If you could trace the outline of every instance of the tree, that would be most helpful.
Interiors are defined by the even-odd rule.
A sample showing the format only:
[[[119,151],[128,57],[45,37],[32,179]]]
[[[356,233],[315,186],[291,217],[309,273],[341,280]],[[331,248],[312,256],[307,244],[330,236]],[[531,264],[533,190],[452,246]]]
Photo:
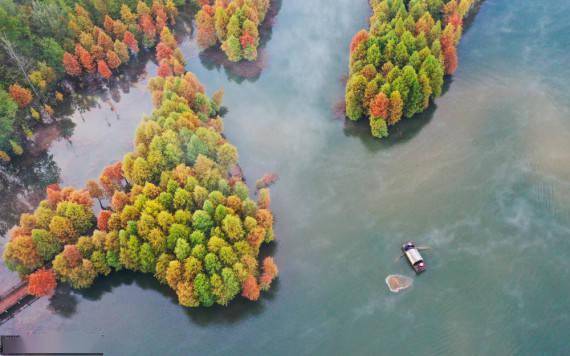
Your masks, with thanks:
[[[387,137],[388,135],[388,131],[386,121],[381,117],[372,117],[371,116],[370,121],[371,132],[374,137],[380,138]]]
[[[126,44],[122,42],[117,39],[114,43],[114,51],[118,56],[120,59],[121,63],[126,63],[128,62],[130,58],[128,48]]]
[[[111,69],[115,69],[118,68],[121,64],[121,60],[117,54],[114,51],[110,50],[107,53],[107,60],[108,64]]]
[[[173,50],[175,50],[178,48],[176,40],[172,34],[168,27],[164,27],[161,31],[160,36],[160,42],[168,47]]]
[[[362,29],[354,36],[351,42],[350,47],[350,51],[351,53],[355,51],[358,46],[362,43],[368,40],[369,36],[368,32],[366,30]]]
[[[242,296],[252,301],[256,301],[259,299],[260,293],[260,288],[255,277],[252,275],[248,275],[248,276],[242,285]]]
[[[393,125],[398,122],[401,118],[403,113],[403,104],[404,106],[400,93],[397,91],[393,91],[390,96],[390,116],[388,120],[388,125]]]
[[[445,67],[445,73],[449,75],[453,74],[456,70],[457,69],[458,61],[457,54],[455,46],[452,45],[443,47],[443,51]]]
[[[151,248],[150,244],[145,242],[141,245],[140,252],[140,265],[142,273],[154,273],[155,269],[156,259]]]
[[[17,103],[11,99],[10,95],[5,91],[0,88],[0,149],[5,150],[8,148],[10,139],[12,138],[12,134],[14,130],[14,124],[16,117],[16,113],[18,109]]]
[[[231,240],[241,240],[244,236],[244,231],[242,225],[241,219],[237,216],[233,215],[227,215],[222,222],[222,229],[227,236]]]
[[[190,254],[191,250],[191,248],[187,241],[184,239],[180,238],[176,240],[176,246],[174,250],[174,252],[178,260],[183,260],[187,258]]]
[[[50,294],[54,291],[57,284],[55,273],[51,269],[49,270],[42,268],[31,274],[28,278],[28,293],[36,297],[46,296]]]
[[[44,229],[33,229],[31,232],[32,239],[37,253],[41,256],[44,261],[49,261],[61,250],[62,246],[54,235],[48,231]]]
[[[137,41],[134,36],[130,31],[126,31],[123,37],[123,41],[129,48],[135,54],[139,52],[138,42]]]
[[[197,37],[198,44],[203,48],[207,48],[211,47],[216,44],[217,40],[215,25],[215,21],[213,15],[213,9],[210,5],[205,5],[196,15]]]
[[[75,53],[79,60],[85,71],[91,73],[93,72],[95,68],[93,62],[93,60],[90,53],[84,48],[81,45],[77,44],[76,47],[76,51]]]
[[[157,71],[158,76],[163,77],[173,76],[172,75],[172,70],[167,60],[165,59],[163,59],[160,63],[159,67]]]
[[[193,215],[192,220],[192,225],[194,228],[203,232],[208,232],[211,227],[213,226],[213,222],[211,216],[206,212],[202,210],[196,210]]]
[[[115,23],[113,19],[107,15],[105,15],[103,25],[106,32],[111,33],[113,32],[114,25]]]
[[[218,158],[218,162],[222,167],[228,168],[236,164],[238,160],[238,152],[236,147],[228,143],[225,143],[219,146],[217,154]]]
[[[361,118],[364,114],[364,106],[363,102],[365,89],[366,91],[367,82],[366,78],[362,75],[355,75],[350,78],[346,88],[346,113],[349,119],[355,121]]]
[[[108,226],[108,221],[112,214],[112,212],[108,210],[102,210],[99,215],[97,221],[97,228],[102,231],[108,231],[109,227]]]
[[[370,114],[372,117],[386,119],[388,118],[389,110],[389,104],[390,102],[388,98],[385,93],[381,92],[376,95],[370,105]]]
[[[166,277],[165,277],[168,284],[171,288],[175,289],[179,282],[182,280],[183,276],[183,269],[181,264],[179,260],[174,260],[169,262],[168,267],[166,271]]]
[[[227,32],[226,28],[229,20],[226,10],[222,7],[216,7],[215,12],[214,19],[215,25],[215,29],[218,40],[221,42],[225,41],[227,33]]]
[[[408,94],[404,100],[404,109],[406,117],[410,118],[416,113],[421,111],[423,106],[423,100],[421,88],[416,72],[412,66],[408,65],[403,68],[402,75],[402,79],[404,83],[404,87],[408,89]]]
[[[113,42],[110,36],[108,35],[103,31],[99,31],[97,42],[98,45],[103,48],[104,51],[108,51],[112,49],[113,49]]]
[[[17,103],[18,107],[21,109],[29,105],[32,100],[32,95],[31,91],[17,84],[12,84],[9,88],[9,92],[11,97],[13,101]]]
[[[268,188],[263,188],[258,191],[258,205],[260,209],[269,209],[271,202],[270,192]]]
[[[234,35],[229,35],[226,41],[222,45],[222,49],[226,54],[229,60],[233,62],[239,62],[242,58],[242,51],[240,42],[237,37],[233,36]]]
[[[263,261],[263,273],[260,278],[260,288],[265,291],[268,290],[274,278],[278,277],[278,269],[272,257],[266,257]]]
[[[97,65],[98,71],[98,72],[103,78],[108,79],[112,76],[112,73],[107,64],[104,60],[99,60]]]
[[[21,275],[28,274],[42,265],[42,258],[37,252],[31,236],[27,235],[18,235],[12,236],[11,240],[7,243],[3,254],[3,258],[7,266],[11,270],[16,271]]]
[[[173,54],[173,50],[163,42],[161,42],[157,45],[156,50],[156,57],[159,62],[160,62],[165,59],[169,59],[171,58]]]
[[[187,307],[195,307],[199,306],[199,300],[196,298],[192,282],[179,282],[177,286],[176,291],[179,301],[180,305]]]
[[[66,72],[68,74],[72,76],[77,76],[81,75],[82,71],[81,65],[80,64],[76,57],[68,52],[65,52],[63,58],[63,65]]]
[[[222,269],[221,275],[222,279],[222,284],[221,293],[219,294],[217,302],[221,305],[226,305],[240,292],[241,288],[241,284],[234,271],[230,268],[226,268],[228,267]]]
[[[204,273],[199,273],[194,280],[194,289],[196,290],[200,304],[207,307],[213,305],[214,301],[214,297],[212,293],[212,288],[210,282]]]
[[[61,244],[65,244],[74,243],[79,236],[73,226],[71,220],[65,217],[59,216],[54,216],[49,225],[49,231],[55,235]]]
[[[425,73],[429,79],[431,89],[434,96],[437,97],[441,95],[442,88],[443,82],[444,71],[440,63],[433,55],[429,55],[422,64],[421,68],[421,72]]]

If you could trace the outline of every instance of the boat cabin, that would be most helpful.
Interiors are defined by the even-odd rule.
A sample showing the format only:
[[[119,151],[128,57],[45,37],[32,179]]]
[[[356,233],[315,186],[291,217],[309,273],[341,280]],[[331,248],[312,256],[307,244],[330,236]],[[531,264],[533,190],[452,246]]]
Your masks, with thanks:
[[[414,242],[407,242],[401,247],[404,253],[410,264],[416,273],[420,273],[424,271],[426,267],[425,263],[421,255],[416,247]]]

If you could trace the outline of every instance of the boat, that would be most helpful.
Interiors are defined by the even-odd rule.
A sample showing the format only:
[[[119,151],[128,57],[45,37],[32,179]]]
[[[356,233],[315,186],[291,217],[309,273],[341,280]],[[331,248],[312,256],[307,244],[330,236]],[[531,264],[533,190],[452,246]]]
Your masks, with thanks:
[[[426,265],[421,255],[415,245],[414,241],[410,241],[403,244],[402,249],[411,266],[416,273],[420,273],[426,270]]]

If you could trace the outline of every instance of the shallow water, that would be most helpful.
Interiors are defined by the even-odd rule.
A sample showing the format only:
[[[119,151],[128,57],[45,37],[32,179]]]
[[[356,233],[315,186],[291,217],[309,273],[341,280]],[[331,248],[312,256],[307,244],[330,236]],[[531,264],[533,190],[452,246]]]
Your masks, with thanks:
[[[431,111],[399,125],[387,141],[372,140],[365,125],[348,125],[334,118],[333,108],[343,94],[342,75],[346,73],[348,45],[353,34],[365,25],[369,12],[366,1],[287,0],[283,2],[265,52],[267,66],[255,80],[238,81],[221,68],[213,70],[191,41],[182,45],[190,68],[212,93],[220,87],[225,87],[226,135],[240,150],[240,162],[250,183],[267,171],[277,172],[281,178],[271,191],[279,242],[272,252],[282,273],[274,289],[257,304],[235,301],[227,308],[188,310],[177,305],[173,296],[150,277],[121,273],[79,293],[62,287],[51,300],[41,299],[0,328],[0,332],[52,336],[58,351],[101,351],[107,354],[326,354],[561,354],[568,353],[570,254],[570,69],[568,56],[570,4],[561,0],[513,2],[486,0],[459,46],[460,66],[447,91]],[[70,141],[58,140],[48,150],[64,184],[80,184],[127,151],[142,113],[152,110],[142,82],[116,105],[120,120],[106,107],[72,117],[76,125]],[[396,262],[402,241],[414,240],[433,249],[424,253],[429,270],[414,279],[414,287],[404,293],[391,294],[383,281],[387,274],[413,275],[403,259]],[[24,209],[11,194],[3,206]],[[36,187],[30,178],[24,191],[30,195]],[[5,225],[15,222],[6,211]],[[0,281],[12,277],[3,270]],[[59,175],[45,173],[45,180]]]

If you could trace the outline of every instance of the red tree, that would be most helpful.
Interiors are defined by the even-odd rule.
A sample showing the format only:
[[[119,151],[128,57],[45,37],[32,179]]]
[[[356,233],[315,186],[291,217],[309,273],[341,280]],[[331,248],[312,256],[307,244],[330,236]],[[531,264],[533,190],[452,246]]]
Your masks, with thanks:
[[[113,48],[113,42],[110,36],[108,35],[103,31],[99,31],[99,33],[97,43],[100,46],[105,50],[109,50]]]
[[[457,54],[455,46],[451,45],[452,46],[443,47],[445,68],[446,74],[450,75],[454,73],[457,68],[458,64],[458,61]]]
[[[369,36],[368,32],[365,30],[360,30],[353,38],[350,45],[350,49],[351,53],[364,41],[368,40]]]
[[[45,296],[51,294],[57,285],[55,273],[51,269],[47,270],[42,268],[29,275],[28,280],[28,293],[34,296],[38,297]]]
[[[108,64],[111,69],[115,69],[119,67],[121,63],[121,61],[117,54],[113,51],[111,50],[107,52],[107,60]]]
[[[71,268],[76,267],[80,264],[83,258],[80,251],[79,250],[76,245],[65,245],[64,248],[63,255],[68,264]]]
[[[451,24],[456,28],[463,25],[463,18],[456,12],[455,12],[450,16],[448,17],[447,22]]]
[[[242,287],[243,291],[242,292],[242,296],[252,301],[255,301],[259,299],[260,293],[260,289],[258,284],[254,276],[250,275],[249,275],[245,281],[243,283]]]
[[[185,73],[185,68],[177,59],[173,58],[172,61],[172,69],[174,74],[176,75],[180,75]]]
[[[66,72],[68,74],[72,76],[77,76],[81,75],[82,71],[81,65],[77,59],[77,57],[72,54],[65,52],[63,58],[63,65]]]
[[[76,47],[76,56],[78,57],[81,64],[86,71],[91,73],[94,71],[94,67],[93,60],[89,52],[79,44],[77,44]]]
[[[107,15],[105,15],[104,22],[104,27],[105,31],[109,33],[113,32],[115,23],[113,19]]]
[[[387,96],[382,92],[373,99],[370,105],[370,110],[371,116],[376,118],[380,117],[387,120],[388,115],[388,111],[390,102]]]
[[[260,286],[262,290],[268,290],[273,280],[278,274],[278,269],[272,257],[266,257],[263,261],[263,273],[260,279]]]
[[[246,48],[248,46],[253,46],[255,43],[255,38],[246,31],[245,31],[241,37],[240,36],[240,41],[242,48]]]
[[[156,28],[151,16],[146,14],[143,14],[139,19],[139,23],[146,37],[150,40],[154,40],[156,36]]]
[[[13,100],[16,102],[20,109],[26,107],[31,102],[33,97],[31,91],[28,89],[21,86],[17,84],[12,84],[9,88],[9,93]]]
[[[58,202],[62,200],[61,191],[61,190],[58,184],[52,184],[47,186],[46,191],[47,196],[47,200],[50,205],[51,206],[55,208]]]
[[[214,46],[218,40],[216,35],[214,15],[214,11],[212,7],[206,4],[196,15],[197,37],[197,41],[201,48],[208,48]]]
[[[120,189],[123,177],[122,168],[122,162],[115,162],[117,163],[108,166],[104,168],[99,178],[101,185],[109,198],[113,195],[114,191]]]
[[[163,60],[164,59],[169,59],[172,55],[173,54],[173,50],[163,42],[161,42],[157,45],[156,50],[156,57],[159,62]]]
[[[123,41],[130,49],[133,53],[138,53],[139,51],[138,43],[136,39],[133,34],[129,31],[126,31],[123,37]]]
[[[112,213],[111,211],[107,210],[102,210],[99,215],[97,221],[97,226],[100,231],[107,231],[108,229],[108,221]]]
[[[98,66],[98,72],[103,78],[108,79],[112,76],[112,73],[107,64],[104,60],[99,60],[98,63],[97,68]]]
[[[158,76],[163,77],[171,76],[172,74],[172,70],[167,60],[165,59],[161,61],[157,72]]]

